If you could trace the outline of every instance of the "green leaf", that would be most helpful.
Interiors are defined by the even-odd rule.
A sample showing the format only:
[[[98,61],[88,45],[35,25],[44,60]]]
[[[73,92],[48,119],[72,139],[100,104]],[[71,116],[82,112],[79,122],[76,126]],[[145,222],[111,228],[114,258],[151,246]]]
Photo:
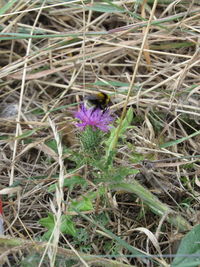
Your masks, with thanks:
[[[149,49],[154,50],[160,50],[175,49],[177,48],[188,47],[196,45],[192,42],[180,42],[174,43],[174,42],[172,43],[171,41],[171,43],[155,45],[151,45]]]
[[[18,1],[19,0],[13,0],[11,1],[10,1],[7,3],[1,8],[0,9],[0,15],[4,15],[2,14],[6,13],[6,11],[10,9],[14,4],[14,3]]]
[[[45,144],[46,145],[50,148],[55,152],[58,153],[56,140],[53,139],[53,140],[46,141]]]
[[[127,168],[128,167],[122,167],[115,169],[115,172],[113,176],[113,180],[116,182],[122,181],[124,179],[129,175],[137,174],[139,171],[139,170]]]
[[[42,226],[47,228],[48,229],[53,229],[54,225],[55,225],[54,221],[54,217],[53,214],[49,213],[48,212],[48,217],[40,219],[39,222]]]
[[[95,81],[97,82],[93,83],[93,85],[100,86],[107,86],[122,87],[127,87],[128,89],[129,84],[127,83],[122,82],[118,81]]]
[[[74,201],[72,202],[70,210],[72,210],[77,209],[79,212],[84,211],[89,211],[94,210],[93,205],[90,199],[86,197],[82,197],[84,198],[80,201]]]
[[[122,126],[120,132],[120,134],[123,134],[130,126],[133,119],[133,109],[131,108],[129,108],[125,117],[123,121]]]
[[[61,224],[60,231],[64,234],[68,234],[74,236],[76,236],[76,230],[73,222],[71,218],[73,217],[66,215],[62,215],[61,218]],[[55,217],[53,214],[49,213],[48,212],[48,217],[40,219],[39,222],[42,226],[48,229],[48,231],[44,234],[44,238],[47,239],[49,239],[52,234],[53,231],[55,226]]]
[[[93,192],[89,192],[87,195],[87,198],[91,199],[89,200],[94,200],[98,197],[103,196],[105,196],[106,192],[105,186],[100,186],[102,187],[99,186],[97,190]]]
[[[0,140],[6,140],[10,138],[10,136],[8,135],[2,135],[1,137],[0,135]]]
[[[100,177],[101,178],[95,179],[99,182],[101,182],[114,183],[122,181],[129,175],[137,174],[139,171],[140,170],[133,169],[126,167],[110,167],[109,169],[104,171]]]
[[[119,137],[121,137],[124,132],[129,128],[131,123],[133,119],[133,109],[131,108],[129,108],[125,117],[122,123],[122,125],[119,133]],[[117,128],[115,128],[111,130],[111,133],[109,139],[105,142],[108,147],[109,147],[107,152],[107,156],[110,152],[110,148],[113,148],[112,143],[115,138],[114,137],[116,134]]]
[[[87,181],[81,177],[79,176],[72,176],[72,177],[64,179],[63,187],[69,187],[70,190],[72,190],[74,186],[79,185],[83,186],[86,185],[87,185]],[[50,186],[49,185],[48,192],[52,192],[56,190],[56,188],[58,185],[58,183],[54,184]]]
[[[162,148],[164,148],[172,146],[178,144],[187,140],[198,135],[199,133],[200,135],[200,131],[197,131],[192,134],[182,138],[172,141],[165,143],[159,146]]]
[[[63,234],[68,234],[74,236],[76,236],[76,230],[73,222],[71,218],[71,216],[66,215],[62,215],[61,218],[61,229],[60,229]]]
[[[39,130],[40,129],[35,129],[33,130],[29,130],[18,136],[17,139],[23,139],[27,137],[31,136]]]
[[[158,0],[158,4],[173,4],[171,3],[175,0]],[[153,4],[155,0],[147,0],[148,5],[149,4]],[[186,1],[181,1],[182,6],[183,4],[187,4],[188,2],[188,0],[184,0]]]
[[[87,9],[99,12],[106,13],[113,13],[122,12],[120,13],[126,12],[126,10],[120,7],[119,7],[116,5],[101,4],[97,3],[87,7]]]
[[[171,266],[174,267],[180,267],[193,266],[191,267],[199,266],[200,262],[200,224],[198,224],[189,232],[185,235],[181,242],[177,252],[176,256],[173,261]],[[193,255],[192,254],[198,254],[198,255],[194,257],[190,257]]]

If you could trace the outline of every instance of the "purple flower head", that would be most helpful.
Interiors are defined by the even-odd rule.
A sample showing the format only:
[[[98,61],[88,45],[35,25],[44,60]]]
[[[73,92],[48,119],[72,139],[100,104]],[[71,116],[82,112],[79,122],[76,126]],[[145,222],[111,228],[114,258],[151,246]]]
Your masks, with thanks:
[[[110,112],[108,109],[105,111],[100,110],[102,109],[94,109],[93,107],[88,109],[83,105],[82,104],[80,110],[75,113],[75,117],[79,119],[83,123],[77,123],[76,125],[78,128],[79,126],[81,130],[84,130],[86,126],[92,126],[93,130],[95,130],[98,128],[103,131],[105,132],[109,130],[110,126],[109,125],[113,120],[114,119],[110,116]]]

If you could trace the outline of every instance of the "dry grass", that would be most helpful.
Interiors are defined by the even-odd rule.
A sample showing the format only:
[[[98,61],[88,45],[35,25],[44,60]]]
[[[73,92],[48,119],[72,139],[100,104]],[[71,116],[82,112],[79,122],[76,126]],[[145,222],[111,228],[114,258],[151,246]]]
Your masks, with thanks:
[[[164,254],[175,254],[180,239],[184,233],[170,221],[168,212],[177,211],[187,224],[185,230],[198,223],[199,213],[199,166],[198,157],[191,158],[200,154],[199,126],[200,122],[200,58],[199,54],[200,12],[199,1],[172,0],[142,1],[115,1],[100,12],[103,2],[67,1],[9,1],[2,0],[0,14],[1,36],[0,105],[0,171],[5,227],[5,234],[11,236],[9,245],[3,241],[1,261],[4,266],[27,266],[28,259],[36,266],[167,266],[172,260]],[[134,179],[155,195],[163,205],[167,205],[171,208],[159,215],[154,213],[144,198],[135,192],[127,190],[117,191],[118,186],[109,187],[109,179],[102,197],[97,189],[106,183],[95,183],[87,165],[75,165],[73,160],[74,154],[80,153],[80,145],[77,136],[77,130],[73,126],[73,112],[85,94],[97,91],[101,90],[111,95],[113,112],[123,120],[128,106],[134,107],[134,116],[131,125],[121,137],[120,130],[115,133],[112,149],[117,149],[114,165],[130,168],[137,167],[141,160],[152,160],[150,169],[142,165],[139,174],[128,176],[126,183],[131,184]],[[59,230],[63,214],[71,214],[77,228],[84,229],[85,236],[81,242],[68,235],[63,235]],[[50,243],[40,243],[39,241],[46,230],[40,225],[39,220],[46,217],[48,212],[56,215],[56,224]],[[94,210],[77,213],[68,209],[71,202],[83,199],[90,193],[96,194],[93,200]],[[87,181],[87,187],[77,185],[71,189],[63,186],[64,180],[71,178],[75,173]],[[148,259],[126,257],[134,247],[149,255],[157,255],[151,263]],[[114,260],[104,257],[99,260],[97,255],[119,254]],[[50,192],[48,187],[58,182],[57,191]],[[71,263],[63,261],[76,254]],[[166,161],[172,157],[177,159]],[[94,257],[86,258],[86,254]]]

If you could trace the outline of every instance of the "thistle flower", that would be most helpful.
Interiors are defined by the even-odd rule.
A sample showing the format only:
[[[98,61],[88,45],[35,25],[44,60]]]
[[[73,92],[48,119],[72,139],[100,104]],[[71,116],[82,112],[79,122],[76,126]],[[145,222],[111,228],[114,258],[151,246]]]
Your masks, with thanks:
[[[104,111],[100,109],[94,109],[93,107],[88,109],[83,105],[82,104],[80,110],[75,113],[75,117],[82,121],[81,123],[77,123],[76,126],[83,130],[88,126],[91,126],[93,130],[95,130],[99,129],[102,131],[106,132],[108,131],[110,127],[109,125],[113,120],[114,119],[110,116],[110,112],[108,109]]]

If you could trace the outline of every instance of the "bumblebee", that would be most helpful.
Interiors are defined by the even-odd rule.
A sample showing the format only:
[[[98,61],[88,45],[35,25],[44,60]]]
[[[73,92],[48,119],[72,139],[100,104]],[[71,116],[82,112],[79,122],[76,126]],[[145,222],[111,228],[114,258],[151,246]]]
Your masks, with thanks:
[[[93,110],[100,109],[104,111],[106,111],[109,106],[110,102],[111,104],[110,95],[109,97],[106,93],[99,91],[97,94],[93,95],[86,96],[84,100],[85,106],[88,108],[92,108],[93,106]]]

